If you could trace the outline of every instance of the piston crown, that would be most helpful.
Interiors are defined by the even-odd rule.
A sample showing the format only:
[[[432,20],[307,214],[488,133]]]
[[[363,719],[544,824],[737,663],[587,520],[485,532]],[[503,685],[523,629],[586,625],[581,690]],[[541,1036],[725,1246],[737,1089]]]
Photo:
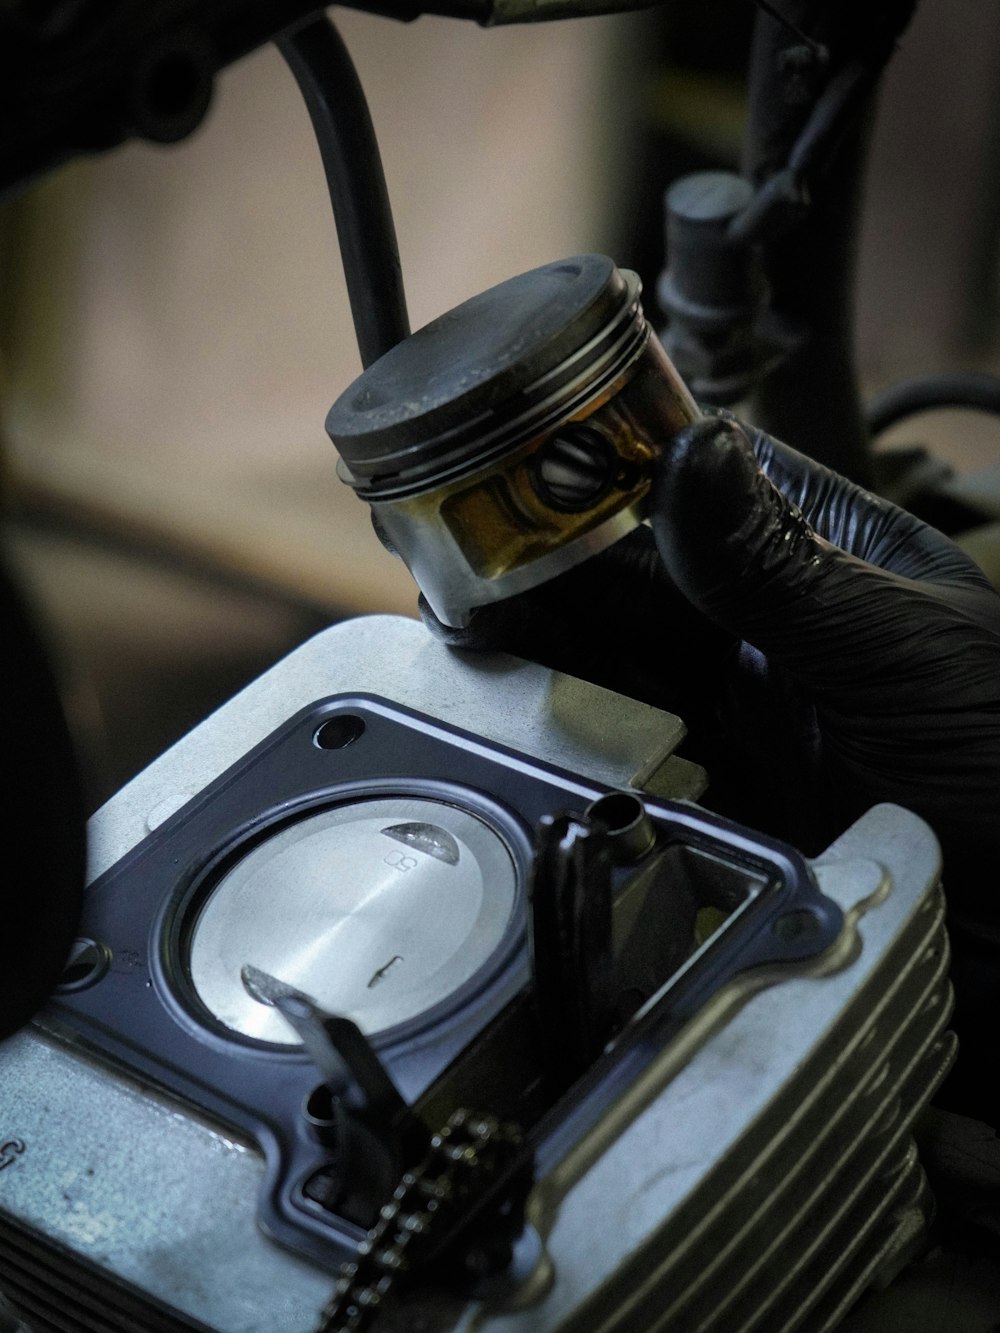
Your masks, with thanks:
[[[552,263],[507,280],[438,317],[384,355],[352,383],[329,410],[326,426],[346,468],[345,479],[368,498],[417,493],[482,465],[550,426],[597,394],[641,350],[648,332],[639,304],[639,280],[604,255],[584,255]]]

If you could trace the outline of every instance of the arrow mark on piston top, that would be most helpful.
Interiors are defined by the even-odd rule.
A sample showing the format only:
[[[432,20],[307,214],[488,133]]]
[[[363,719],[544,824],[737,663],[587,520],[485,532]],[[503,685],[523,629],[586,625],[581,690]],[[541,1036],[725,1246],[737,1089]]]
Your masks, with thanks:
[[[390,970],[398,964],[402,963],[403,959],[401,955],[394,955],[380,968],[374,972],[367,984],[367,988],[372,988],[384,980]]]

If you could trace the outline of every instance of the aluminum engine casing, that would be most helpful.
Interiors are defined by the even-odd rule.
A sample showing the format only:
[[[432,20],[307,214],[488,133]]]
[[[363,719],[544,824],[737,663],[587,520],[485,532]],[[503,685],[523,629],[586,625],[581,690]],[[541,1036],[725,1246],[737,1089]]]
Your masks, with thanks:
[[[953,1039],[944,1031],[950,1004],[937,845],[927,825],[898,807],[879,806],[812,863],[819,885],[845,912],[845,929],[823,958],[770,977],[753,974],[724,989],[621,1092],[611,1114],[534,1184],[527,1215],[545,1250],[519,1293],[521,1308],[502,1311],[454,1301],[419,1301],[428,1328],[506,1333],[565,1330],[771,1331],[832,1328],[867,1284],[888,1278],[920,1242],[931,1204],[908,1130],[953,1057]],[[316,1326],[334,1277],[271,1242],[254,1223],[264,1167],[257,1149],[178,1102],[45,1032],[44,1018],[0,1047],[0,1286],[34,1330],[217,1330],[221,1333],[307,1333]],[[467,658],[439,647],[414,621],[376,616],[335,627],[305,645],[198,727],[113,798],[91,821],[91,877],[97,877],[296,708],[337,690],[376,692],[526,754],[612,785],[692,799],[700,790],[701,773],[671,754],[684,729],[672,716],[513,658]]]

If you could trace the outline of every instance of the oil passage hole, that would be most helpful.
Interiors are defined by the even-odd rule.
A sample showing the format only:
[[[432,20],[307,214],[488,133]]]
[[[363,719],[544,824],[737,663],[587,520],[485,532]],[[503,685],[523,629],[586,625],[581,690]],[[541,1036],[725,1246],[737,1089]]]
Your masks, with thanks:
[[[314,742],[320,749],[333,750],[343,749],[357,740],[365,732],[365,723],[360,716],[349,714],[343,714],[332,718],[321,725],[314,734]]]

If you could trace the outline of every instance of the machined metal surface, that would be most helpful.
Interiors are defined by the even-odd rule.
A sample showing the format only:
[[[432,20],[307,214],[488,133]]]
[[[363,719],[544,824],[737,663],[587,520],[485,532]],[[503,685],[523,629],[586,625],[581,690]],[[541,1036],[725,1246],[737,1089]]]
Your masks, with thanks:
[[[79,1330],[89,1327],[171,1333],[190,1327],[238,1333],[308,1333],[333,1284],[328,1276],[268,1242],[256,1227],[253,1203],[264,1179],[261,1155],[177,1104],[34,1029],[16,1035],[0,1047],[0,1123],[25,1146],[12,1166],[0,1172],[0,1285],[36,1327]],[[143,1304],[123,1292],[122,1284],[148,1296]]]
[[[594,685],[505,654],[467,654],[443,648],[418,621],[385,615],[356,618],[321,632],[240,692],[129,782],[95,814],[88,827],[88,877],[91,881],[121,858],[148,833],[302,707],[330,694],[362,692],[390,699],[495,742],[616,787],[635,787],[676,798],[696,798],[705,787],[704,771],[672,754],[685,735],[684,723],[676,716]]]
[[[640,282],[634,273],[619,270],[607,255],[579,255],[514,276],[437,317],[375,362],[338,397],[327,416],[327,428],[341,455],[343,477],[367,499],[424,492],[450,478],[471,473],[577,411],[608,388],[640,353],[650,335],[639,302]]]
[[[84,1054],[33,1029],[0,1045],[0,1123],[4,1138],[25,1145],[0,1172],[0,1285],[34,1313],[37,1329],[79,1329],[81,1307],[122,1333],[208,1329],[228,1333],[311,1333],[332,1289],[334,1279],[275,1246],[254,1224],[264,1165],[258,1153],[175,1103],[98,1064]],[[331,694],[364,692],[393,700],[508,747],[616,787],[648,787],[694,797],[704,785],[703,771],[672,755],[685,732],[679,718],[559,673],[502,654],[468,655],[442,648],[418,621],[375,615],[337,625],[310,640],[218,710],[131,781],[93,816],[88,827],[89,879],[93,882],[161,823],[302,707]],[[100,1224],[75,1225],[75,1218],[101,1219]]]
[[[621,1100],[598,1134],[537,1182],[528,1210],[548,1256],[522,1290],[523,1310],[503,1312],[471,1305],[436,1328],[494,1333],[619,1330],[831,1329],[861,1289],[905,1260],[923,1231],[930,1203],[908,1136],[911,1119],[930,1094],[950,1055],[940,1033],[948,1012],[946,961],[935,842],[922,822],[894,807],[879,807],[851,830],[816,865],[821,885],[849,914],[844,938],[819,969],[766,986],[756,977],[680,1035]],[[38,1034],[21,1034],[1,1051],[0,1114],[27,1146],[0,1180],[0,1241],[8,1290],[34,1312],[27,1256],[77,1290],[94,1264],[110,1275],[96,1289],[112,1311],[122,1309],[117,1283],[124,1281],[176,1312],[162,1322],[148,1315],[144,1329],[311,1332],[330,1285],[322,1275],[271,1245],[252,1225],[261,1165],[256,1155],[193,1116]],[[38,1328],[76,1330],[72,1302],[66,1315]],[[115,1133],[79,1135],[79,1124],[115,1126]],[[157,1189],[136,1186],[136,1167]]]
[[[528,1207],[549,1256],[518,1312],[469,1309],[456,1327],[467,1333],[659,1331],[713,1333],[832,1329],[863,1288],[878,1276],[889,1279],[922,1235],[931,1205],[908,1128],[954,1057],[954,1039],[943,1031],[950,1004],[937,845],[926,824],[896,806],[878,806],[855,825],[815,863],[820,885],[848,914],[848,929],[825,968],[753,992],[759,980],[748,976],[743,1000],[719,999],[737,1013],[706,1012],[659,1060],[642,1084],[623,1093],[615,1123],[540,1182]]]
[[[464,625],[475,608],[535,587],[610,545],[643,521],[655,457],[664,442],[700,415],[697,406],[644,318],[637,275],[619,269],[606,255],[579,255],[513,277],[437,318],[375,362],[333,403],[326,426],[341,455],[338,473],[371,507],[380,531],[410,569],[435,614],[446,624]]]
[[[198,913],[190,943],[189,970],[198,997],[217,1020],[251,1040],[294,1045],[299,1040],[278,1011],[254,1000],[241,980],[241,969],[248,964],[297,989],[307,992],[325,1011],[353,1019],[369,1036],[412,1020],[454,995],[496,952],[512,919],[517,887],[514,864],[501,837],[482,820],[445,802],[396,799],[354,802],[312,815],[278,832],[252,850],[221,878]]]
[[[430,1302],[434,1333],[611,1333],[827,1330],[868,1283],[904,1262],[922,1231],[929,1204],[908,1127],[949,1063],[947,958],[936,841],[924,823],[895,806],[872,810],[814,863],[820,886],[846,913],[843,934],[818,961],[736,978],[659,1052],[592,1131],[544,1168],[528,1200],[529,1234],[517,1309]],[[152,1091],[50,1032],[36,1027],[0,1046],[0,1284],[39,1333],[215,1331],[219,1333],[313,1333],[334,1278],[272,1243],[254,1224],[264,1165],[256,1150],[182,1104]],[[340,626],[301,649],[169,751],[93,818],[95,876],[130,849],[181,795],[198,791],[302,704],[343,688],[394,697],[528,753],[621,786],[655,772],[683,728],[652,710],[503,658],[463,661],[431,641],[420,625],[381,618]],[[454,850],[434,825],[461,845],[469,830],[446,827],[411,809],[400,851],[420,841],[443,866]],[[564,685],[582,711],[562,708]],[[603,750],[592,709],[602,708]]]

